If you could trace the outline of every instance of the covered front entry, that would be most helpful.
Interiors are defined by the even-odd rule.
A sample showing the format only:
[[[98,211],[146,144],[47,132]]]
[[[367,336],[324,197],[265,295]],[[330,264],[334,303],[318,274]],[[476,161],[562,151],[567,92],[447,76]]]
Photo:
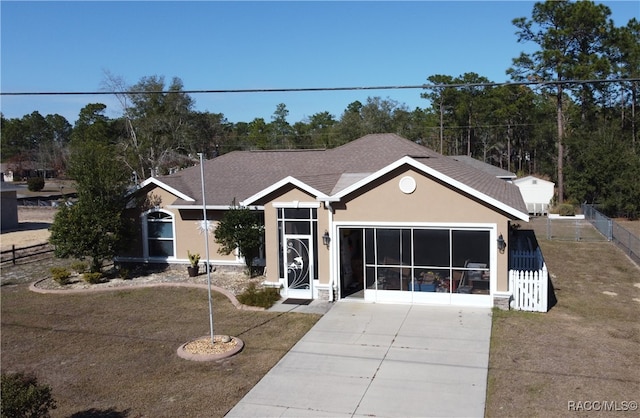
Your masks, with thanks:
[[[358,298],[373,302],[391,302],[491,306],[492,284],[495,280],[496,255],[490,244],[496,228],[492,225],[428,226],[384,226],[351,227],[338,227],[339,245],[339,298]]]

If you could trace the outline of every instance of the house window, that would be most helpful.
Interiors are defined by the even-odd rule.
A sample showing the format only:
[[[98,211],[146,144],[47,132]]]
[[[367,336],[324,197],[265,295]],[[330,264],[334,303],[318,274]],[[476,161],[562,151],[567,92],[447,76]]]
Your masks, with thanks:
[[[166,258],[174,256],[174,230],[173,215],[167,212],[159,211],[147,213],[146,218],[147,244],[147,249],[148,257]]]
[[[367,288],[372,289],[385,290],[485,294],[489,294],[490,252],[490,232],[486,230],[459,229],[399,228],[366,228],[364,232],[365,268]]]
[[[277,208],[278,233],[279,251],[279,277],[282,279],[286,277],[286,272],[284,266],[284,254],[283,250],[285,235],[306,235],[310,236],[314,243],[318,243],[317,220],[317,208]],[[317,260],[318,252],[318,245],[313,245],[313,260]],[[314,277],[318,277],[318,268],[317,263],[314,263]]]

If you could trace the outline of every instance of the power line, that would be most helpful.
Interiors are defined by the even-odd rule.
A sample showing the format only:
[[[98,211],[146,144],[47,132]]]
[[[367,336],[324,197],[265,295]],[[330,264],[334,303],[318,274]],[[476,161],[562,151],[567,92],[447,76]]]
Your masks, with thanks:
[[[565,80],[559,81],[541,81],[506,82],[498,83],[494,82],[482,83],[425,84],[417,85],[366,86],[336,87],[279,88],[253,89],[217,89],[183,90],[151,91],[146,90],[134,91],[71,91],[11,92],[0,92],[0,96],[31,96],[54,95],[102,95],[169,94],[223,94],[246,93],[268,93],[301,92],[337,91],[380,90],[425,89],[463,88],[513,86],[542,86],[576,84],[612,83],[633,82],[639,82],[640,78],[620,78],[616,79]]]

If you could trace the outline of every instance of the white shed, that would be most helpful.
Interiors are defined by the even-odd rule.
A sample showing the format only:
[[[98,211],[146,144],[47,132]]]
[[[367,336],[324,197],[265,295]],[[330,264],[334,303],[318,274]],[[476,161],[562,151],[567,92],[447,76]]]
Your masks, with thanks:
[[[547,214],[551,202],[554,196],[554,189],[555,183],[532,176],[529,176],[513,180],[513,183],[519,187],[521,194],[530,214]]]

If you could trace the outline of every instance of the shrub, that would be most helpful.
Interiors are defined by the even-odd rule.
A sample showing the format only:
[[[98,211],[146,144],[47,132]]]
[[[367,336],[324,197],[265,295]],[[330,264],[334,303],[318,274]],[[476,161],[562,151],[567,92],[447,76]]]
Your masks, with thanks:
[[[573,205],[569,204],[561,204],[558,209],[558,212],[560,216],[574,216],[575,214],[575,209]]]
[[[32,178],[28,178],[27,182],[28,190],[31,191],[36,192],[40,191],[44,188],[45,184],[45,182],[44,178],[40,177],[30,177]]]
[[[66,268],[62,267],[52,267],[50,270],[52,277],[54,281],[61,285],[65,285],[69,283],[69,281],[71,274]]]
[[[97,284],[101,282],[102,278],[103,277],[101,272],[85,272],[83,275],[83,279],[87,282],[91,284]]]
[[[56,401],[52,398],[50,386],[38,384],[36,377],[21,373],[7,374],[3,373],[1,377],[1,396],[0,417],[49,417],[49,409],[56,409]]]
[[[270,287],[258,288],[256,283],[251,282],[246,290],[237,297],[238,301],[246,305],[253,306],[257,306],[265,308],[269,308],[275,304],[280,298],[280,293],[278,288]]]
[[[71,269],[73,270],[77,273],[80,274],[85,273],[87,270],[88,266],[86,262],[78,261],[73,263],[72,262]]]

